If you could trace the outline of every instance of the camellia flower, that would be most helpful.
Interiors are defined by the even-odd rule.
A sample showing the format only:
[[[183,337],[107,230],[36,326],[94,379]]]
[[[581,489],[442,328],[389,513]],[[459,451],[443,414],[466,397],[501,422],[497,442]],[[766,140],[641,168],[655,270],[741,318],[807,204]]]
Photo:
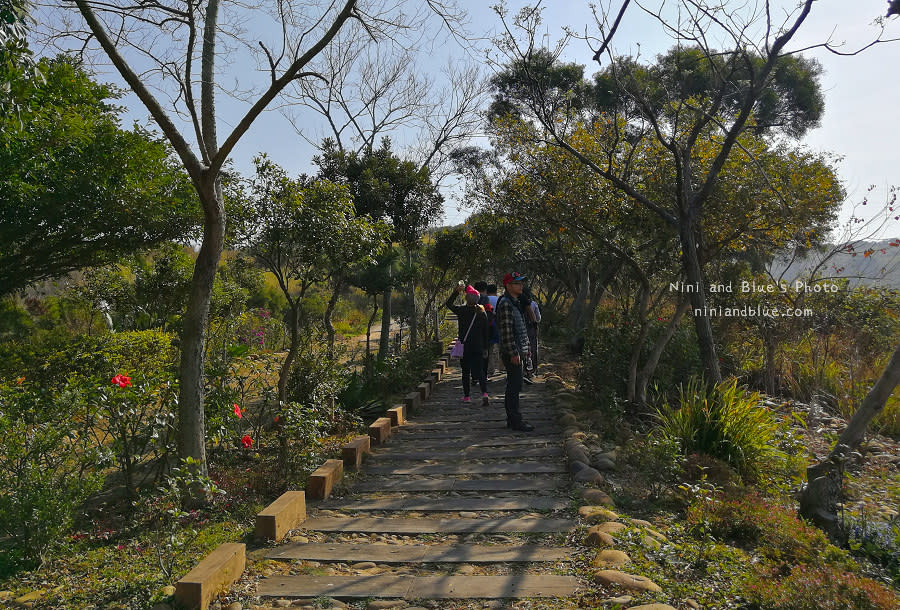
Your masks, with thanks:
[[[243,414],[238,404],[234,402],[233,407],[234,405],[234,414],[240,419],[241,419]]]
[[[248,435],[244,435],[241,439],[242,446],[246,449],[248,449],[252,446],[253,442],[252,438]]]
[[[117,374],[116,376],[112,378],[112,384],[117,385],[121,388],[127,387],[131,385],[131,378],[127,376],[121,374]]]

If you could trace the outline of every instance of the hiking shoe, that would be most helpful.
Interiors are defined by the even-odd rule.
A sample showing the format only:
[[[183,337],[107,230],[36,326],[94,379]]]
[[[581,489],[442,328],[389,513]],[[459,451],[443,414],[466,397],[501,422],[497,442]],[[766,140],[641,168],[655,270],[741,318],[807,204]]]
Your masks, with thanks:
[[[522,421],[517,424],[510,425],[510,427],[513,431],[517,431],[528,432],[534,431],[534,426],[524,421]]]
[[[482,405],[484,406],[488,406],[489,404],[489,396],[486,392],[482,394]]]
[[[533,385],[534,383],[533,379],[529,377],[523,377],[523,381],[524,383],[529,385]]]
[[[465,396],[462,398],[462,402],[466,403],[470,403],[471,402],[471,398],[469,396]]]

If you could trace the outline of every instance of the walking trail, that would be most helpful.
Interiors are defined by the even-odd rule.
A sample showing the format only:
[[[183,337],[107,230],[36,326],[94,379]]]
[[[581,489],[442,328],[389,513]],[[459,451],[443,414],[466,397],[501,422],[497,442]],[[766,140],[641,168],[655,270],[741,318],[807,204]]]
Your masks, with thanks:
[[[352,606],[370,608],[576,608],[574,595],[582,584],[572,575],[570,560],[576,551],[565,544],[576,523],[560,429],[556,423],[549,392],[540,383],[524,388],[521,401],[524,418],[536,426],[532,434],[508,431],[502,401],[505,377],[490,382],[491,406],[462,403],[460,369],[453,368],[408,423],[394,430],[388,444],[374,448],[355,480],[324,502],[309,505],[309,517],[285,543],[263,551],[270,561],[256,584],[255,595],[262,599],[262,608],[287,607],[315,608]]]

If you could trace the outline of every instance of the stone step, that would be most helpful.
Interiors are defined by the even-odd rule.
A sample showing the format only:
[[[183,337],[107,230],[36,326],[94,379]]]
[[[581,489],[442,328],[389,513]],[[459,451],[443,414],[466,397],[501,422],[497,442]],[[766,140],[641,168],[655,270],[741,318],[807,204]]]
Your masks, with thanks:
[[[439,478],[437,479],[411,479],[366,481],[355,484],[352,489],[353,492],[367,493],[384,491],[389,492],[397,491],[408,492],[449,491],[483,491],[490,492],[544,490],[554,490],[565,486],[565,481],[545,478],[505,479],[467,479]]]
[[[547,533],[566,532],[573,528],[574,524],[571,520],[531,517],[510,517],[486,519],[462,519],[395,518],[383,517],[318,517],[306,519],[300,526],[306,531],[322,531],[402,534],[407,535],[439,533]]]
[[[381,450],[369,457],[369,463],[376,462],[413,460],[436,460],[457,461],[473,459],[494,459],[536,457],[557,457],[563,455],[563,448],[551,446],[539,447],[497,448],[466,448],[462,450],[443,451],[439,450],[405,450],[405,445],[400,445],[395,448]]]
[[[479,431],[488,430],[496,431],[507,430],[505,417],[503,420],[491,420],[477,419],[465,422],[461,421],[457,422],[428,422],[424,423],[410,422],[403,426],[402,431],[406,433],[425,431],[452,431],[458,433],[464,431],[471,431],[473,426],[477,426]],[[540,419],[526,418],[528,422],[536,426],[558,428],[553,419],[546,418]]]
[[[536,511],[565,509],[569,503],[567,499],[548,497],[532,497],[519,498],[491,498],[487,497],[430,499],[416,498],[353,500],[334,501],[321,504],[319,508],[337,509],[347,511],[411,511],[434,512],[479,511],[508,511],[517,510]]]
[[[406,545],[366,543],[361,544],[345,543],[291,543],[269,550],[265,556],[268,559],[302,560],[329,562],[356,562],[363,558],[367,561],[379,563],[479,563],[504,562],[545,562],[562,560],[573,555],[575,549],[563,547],[552,547],[531,544],[517,545],[481,545],[463,544],[451,545],[426,544]]]
[[[505,410],[501,407],[496,409],[466,410],[454,410],[437,411],[431,410],[418,412],[415,418],[416,422],[430,423],[437,422],[470,422],[476,419],[483,421],[491,421],[506,422]],[[529,409],[521,411],[524,417],[534,419],[552,419],[554,415],[545,409]]]
[[[504,427],[493,431],[477,432],[463,434],[461,430],[455,431],[428,430],[418,431],[398,428],[393,431],[394,439],[390,442],[394,445],[411,440],[442,440],[462,442],[485,443],[498,442],[502,445],[505,440],[529,439],[533,442],[555,442],[559,443],[562,439],[562,434],[557,429],[536,427],[534,432],[528,433],[509,430]],[[478,425],[473,423],[471,427],[477,428]]]
[[[569,471],[564,463],[552,463],[532,461],[528,462],[490,463],[483,464],[471,463],[445,464],[429,464],[406,467],[402,467],[386,465],[380,466],[368,466],[363,470],[368,474],[397,475],[427,475],[450,474],[508,474],[531,473],[564,473]]]
[[[384,449],[396,449],[402,451],[408,450],[437,449],[443,448],[450,449],[472,449],[492,447],[532,447],[559,446],[562,440],[560,436],[545,437],[527,436],[511,436],[496,436],[487,440],[483,438],[471,439],[462,438],[456,439],[418,439],[407,437],[400,440],[396,439],[392,445],[386,445]]]
[[[295,598],[326,596],[345,599],[374,597],[383,598],[426,599],[489,598],[568,597],[574,595],[579,583],[575,577],[564,576],[523,574],[496,576],[405,576],[383,575],[349,576],[283,576],[264,578],[258,585],[257,594],[264,597]]]

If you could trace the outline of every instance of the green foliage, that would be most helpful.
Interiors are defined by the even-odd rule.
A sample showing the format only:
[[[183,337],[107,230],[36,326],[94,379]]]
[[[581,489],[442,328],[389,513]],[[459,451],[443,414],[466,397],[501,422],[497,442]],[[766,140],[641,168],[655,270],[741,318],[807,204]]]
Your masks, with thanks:
[[[120,94],[109,86],[96,83],[80,65],[63,57],[41,60],[39,67],[44,79],[14,78],[10,96],[20,107],[19,117],[0,115],[0,210],[0,284],[4,295],[39,280],[59,276],[72,270],[111,262],[120,256],[166,240],[186,237],[196,222],[198,210],[190,181],[161,139],[137,126],[129,132],[118,127],[121,110],[110,103]],[[0,83],[9,79],[6,65],[0,61]]]
[[[416,244],[421,234],[441,214],[443,198],[433,183],[427,167],[419,167],[411,161],[404,161],[391,151],[390,139],[385,138],[378,149],[370,149],[360,154],[338,150],[334,142],[329,140],[323,141],[323,153],[313,159],[320,169],[319,175],[326,180],[347,184],[357,214],[369,216],[373,219],[390,221],[392,230],[389,240],[399,242],[406,247]]]
[[[770,411],[759,405],[760,397],[755,393],[748,393],[737,385],[737,379],[727,380],[715,385],[708,385],[701,378],[693,377],[679,388],[679,405],[673,408],[666,399],[658,409],[660,435],[677,440],[683,453],[702,452],[727,462],[743,475],[755,476],[765,457],[771,456],[776,424]]]
[[[824,533],[800,520],[794,512],[764,499],[753,492],[742,493],[734,492],[730,495],[720,494],[713,497],[700,498],[690,505],[686,514],[686,522],[691,531],[700,537],[709,536],[747,548],[752,548],[775,565],[807,564],[813,566],[835,565],[844,569],[855,569],[855,564],[845,552],[830,544]]]
[[[675,485],[683,471],[684,458],[680,452],[680,446],[676,440],[662,435],[654,435],[645,438],[635,439],[624,446],[621,455],[622,461],[632,466],[635,470],[637,475],[646,480],[651,499],[658,500],[664,491]]]
[[[86,497],[100,487],[103,478],[98,467],[108,461],[102,448],[97,446],[85,425],[86,403],[84,394],[76,387],[55,391],[46,390],[24,381],[0,384],[0,540],[7,538],[0,543],[0,577],[22,568],[39,564],[60,544],[60,537],[70,526],[76,511]]]
[[[138,371],[132,377],[118,375],[111,380],[104,378],[93,379],[97,389],[89,395],[92,403],[91,433],[97,440],[97,444],[111,451],[124,477],[125,490],[128,497],[135,497],[137,490],[139,468],[153,460],[162,466],[158,472],[164,472],[168,464],[168,459],[174,452],[177,385],[170,375],[162,372],[148,374]]]
[[[895,586],[900,585],[900,520],[895,519],[890,522],[876,521],[871,521],[864,518],[851,518],[847,520],[844,526],[847,533],[849,547],[854,555],[866,558],[884,567],[892,576]]]
[[[28,380],[44,387],[62,387],[70,376],[91,378],[96,377],[110,379],[118,373],[132,374],[137,371],[153,376],[173,369],[177,361],[177,351],[171,334],[151,330],[119,333],[105,333],[93,336],[84,335],[73,338],[61,333],[48,334],[38,341],[0,343],[0,379],[13,379],[23,376]]]
[[[639,331],[638,327],[628,320],[612,319],[605,321],[601,319],[588,334],[579,364],[578,383],[586,396],[596,397],[598,408],[603,409],[613,403],[613,397],[625,398],[626,394],[626,381],[628,377],[628,366],[631,356],[631,348],[637,339]],[[651,381],[661,388],[674,388],[683,380],[700,371],[699,352],[693,326],[684,322],[677,329],[665,348]],[[650,326],[642,357],[647,356],[654,340],[665,328],[666,322],[658,321],[647,322]]]
[[[166,581],[171,581],[175,573],[175,569],[178,559],[196,540],[200,534],[200,529],[191,521],[192,514],[183,508],[188,498],[202,497],[209,501],[215,496],[224,494],[209,477],[197,474],[196,461],[188,457],[166,477],[164,485],[158,488],[159,493],[151,503],[155,513],[150,517],[152,525],[151,538],[160,568]],[[189,497],[188,490],[192,490]]]
[[[744,595],[753,610],[895,610],[900,604],[900,598],[893,592],[875,581],[846,571],[838,567],[801,565],[792,569],[786,577],[780,578],[773,574],[763,573],[749,579],[743,586]]]

